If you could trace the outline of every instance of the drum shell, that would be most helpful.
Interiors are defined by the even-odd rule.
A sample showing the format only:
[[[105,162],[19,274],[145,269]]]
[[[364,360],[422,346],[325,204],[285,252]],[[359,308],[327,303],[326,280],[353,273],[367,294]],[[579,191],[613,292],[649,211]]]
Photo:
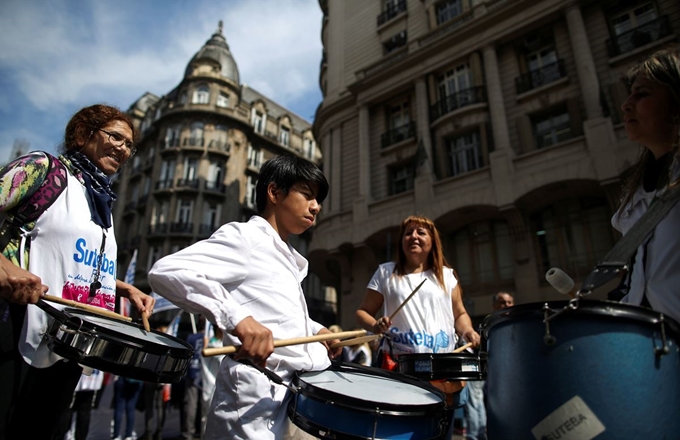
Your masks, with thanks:
[[[100,322],[113,321],[119,326],[128,326],[132,332],[143,332],[139,326],[80,310],[70,310],[66,308],[63,314],[55,314],[54,319],[46,334],[49,347],[55,354],[88,367],[133,379],[160,383],[177,382],[185,375],[193,354],[193,347],[186,342],[175,337],[152,330],[157,340],[167,340],[167,344],[140,339],[114,330],[106,326],[89,321],[88,318],[94,318]]]
[[[467,381],[474,380],[484,380],[486,377],[486,356],[472,353],[413,353],[409,354],[402,354],[397,356],[398,370],[400,373],[409,375],[424,380],[463,380]]]
[[[606,429],[596,439],[653,438],[677,438],[680,428],[680,353],[678,347],[678,324],[665,317],[666,344],[670,353],[661,356],[656,354],[655,347],[662,347],[661,326],[658,322],[659,314],[640,307],[605,301],[580,300],[577,310],[567,310],[549,321],[549,332],[555,339],[553,345],[545,344],[546,328],[542,309],[545,303],[554,311],[562,310],[568,302],[535,303],[517,306],[489,315],[481,326],[488,345],[487,384],[487,426],[489,439],[531,439],[534,427],[575,396],[579,396]]]
[[[288,415],[293,422],[307,432],[321,438],[353,440],[360,439],[442,439],[445,433],[446,421],[445,396],[435,388],[395,373],[380,371],[380,376],[389,377],[396,381],[404,381],[422,388],[426,388],[441,399],[438,403],[426,405],[412,405],[407,402],[376,403],[371,400],[371,396],[367,396],[366,400],[337,393],[319,388],[305,381],[306,376],[314,372],[296,373],[293,382],[298,391],[293,397],[288,407]],[[330,371],[353,371],[351,373],[371,376],[374,369],[364,368],[359,369],[331,367]],[[385,393],[389,398],[389,388]],[[372,436],[375,428],[375,437]]]

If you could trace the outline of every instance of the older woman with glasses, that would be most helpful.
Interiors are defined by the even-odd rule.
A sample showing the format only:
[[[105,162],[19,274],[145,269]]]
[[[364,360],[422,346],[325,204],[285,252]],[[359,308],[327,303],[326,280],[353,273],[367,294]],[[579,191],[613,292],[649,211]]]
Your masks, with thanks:
[[[128,298],[140,313],[151,314],[155,300],[132,286],[117,279],[117,248],[112,221],[111,207],[116,197],[110,187],[110,177],[118,172],[134,152],[135,133],[131,119],[117,108],[104,105],[92,105],[77,112],[67,124],[62,155],[56,158],[43,152],[30,153],[13,161],[0,170],[0,211],[12,225],[1,232],[11,235],[0,256],[0,391],[0,439],[30,438],[48,439],[52,437],[61,416],[68,407],[83,368],[76,363],[62,359],[50,350],[44,335],[51,321],[47,314],[34,305],[47,290],[52,295],[106,309],[113,310],[118,296]],[[37,220],[27,221],[22,216],[28,204],[38,211]],[[41,200],[36,202],[35,194],[39,194]]]

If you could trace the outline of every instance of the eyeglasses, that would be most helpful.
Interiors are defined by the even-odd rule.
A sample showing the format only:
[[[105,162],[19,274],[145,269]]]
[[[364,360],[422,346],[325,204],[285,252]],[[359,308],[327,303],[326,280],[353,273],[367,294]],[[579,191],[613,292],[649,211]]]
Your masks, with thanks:
[[[108,135],[108,139],[110,143],[116,147],[120,147],[124,145],[132,155],[136,150],[136,149],[131,142],[127,140],[121,135],[117,133],[110,132],[104,129],[98,128],[97,130],[102,132]]]

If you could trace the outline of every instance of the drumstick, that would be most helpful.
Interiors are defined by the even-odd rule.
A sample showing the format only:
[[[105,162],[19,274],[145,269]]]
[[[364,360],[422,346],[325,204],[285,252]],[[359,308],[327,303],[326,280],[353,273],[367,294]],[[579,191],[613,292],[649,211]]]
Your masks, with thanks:
[[[279,347],[317,342],[322,342],[337,339],[344,339],[362,336],[366,335],[367,331],[365,330],[357,330],[355,331],[350,331],[334,333],[330,333],[304,337],[279,340],[274,340],[274,347]],[[235,353],[239,350],[240,346],[227,346],[223,347],[207,348],[202,350],[203,357],[206,357],[220,355],[226,355]]]
[[[365,342],[371,342],[375,340],[383,337],[383,334],[378,334],[376,335],[370,335],[349,339],[331,344],[329,348],[335,349],[335,348],[348,346],[357,345],[361,344]]]
[[[143,327],[146,332],[150,332],[150,327],[147,312],[142,312],[141,315],[142,315],[142,319]]]
[[[41,298],[48,301],[54,302],[88,311],[104,316],[120,320],[128,321],[128,322],[132,321],[132,318],[98,307],[93,306],[51,295],[46,294]]]
[[[473,345],[472,343],[468,343],[454,350],[453,351],[452,353],[459,353],[469,348]]]
[[[394,317],[408,302],[415,294],[425,282],[427,279],[426,277],[412,292],[396,310],[389,316],[389,320],[391,321]]]

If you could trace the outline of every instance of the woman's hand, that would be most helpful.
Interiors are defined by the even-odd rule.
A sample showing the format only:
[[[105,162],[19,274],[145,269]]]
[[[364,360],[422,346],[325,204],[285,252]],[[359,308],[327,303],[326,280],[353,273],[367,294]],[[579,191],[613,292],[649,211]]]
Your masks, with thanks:
[[[479,334],[474,330],[473,329],[469,329],[462,334],[463,339],[469,343],[472,343],[472,347],[477,349],[480,345],[481,338]]]
[[[132,305],[134,305],[141,315],[145,313],[148,317],[152,314],[155,303],[155,299],[151,296],[146,294],[132,285],[124,282],[120,280],[116,280],[116,291],[118,296],[129,299]]]
[[[34,304],[48,291],[48,287],[42,284],[40,277],[13,264],[0,253],[0,298],[12,303],[21,305]]]
[[[386,333],[389,329],[391,327],[392,323],[391,319],[387,316],[383,316],[374,322],[372,329],[373,334],[379,334]]]

